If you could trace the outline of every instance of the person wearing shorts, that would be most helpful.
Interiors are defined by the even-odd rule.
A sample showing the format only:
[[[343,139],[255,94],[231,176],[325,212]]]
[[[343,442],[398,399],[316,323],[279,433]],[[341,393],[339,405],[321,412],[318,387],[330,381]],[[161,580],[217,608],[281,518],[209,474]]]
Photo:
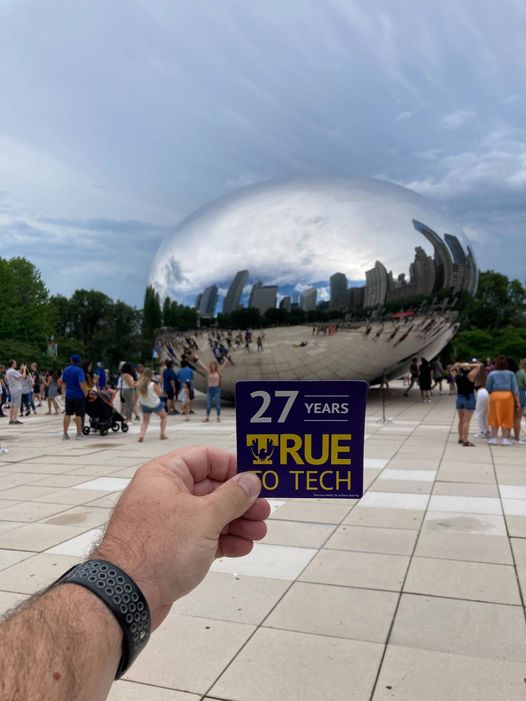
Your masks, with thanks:
[[[153,372],[151,368],[146,367],[137,385],[139,399],[143,413],[140,434],[138,441],[142,443],[148,428],[152,414],[157,414],[160,419],[160,439],[163,440],[167,439],[166,431],[167,421],[167,414],[164,408],[164,404],[161,399],[162,391],[158,383],[153,381]]]
[[[450,371],[454,378],[457,390],[456,406],[459,421],[458,426],[458,443],[466,447],[474,447],[473,443],[469,441],[469,427],[473,412],[476,406],[475,386],[474,381],[482,366],[480,362],[472,363],[456,363],[452,366]]]
[[[77,431],[77,439],[83,438],[82,429],[83,419],[85,412],[85,398],[87,391],[87,386],[84,372],[80,366],[80,356],[74,353],[70,358],[70,364],[64,371],[60,381],[65,387],[65,405],[64,428],[63,439],[68,441],[69,437],[68,432],[71,416],[75,415],[75,420]]]

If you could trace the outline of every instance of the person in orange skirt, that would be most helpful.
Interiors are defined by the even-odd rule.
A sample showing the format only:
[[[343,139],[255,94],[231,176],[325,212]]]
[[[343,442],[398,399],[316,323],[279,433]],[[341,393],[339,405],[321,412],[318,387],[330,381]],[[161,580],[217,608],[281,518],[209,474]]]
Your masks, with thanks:
[[[508,364],[505,357],[501,355],[495,360],[495,369],[488,376],[486,387],[489,397],[488,421],[491,431],[491,437],[488,444],[497,445],[499,427],[501,431],[503,446],[511,446],[509,438],[514,420],[514,412],[520,404],[518,385],[515,374],[508,369]]]

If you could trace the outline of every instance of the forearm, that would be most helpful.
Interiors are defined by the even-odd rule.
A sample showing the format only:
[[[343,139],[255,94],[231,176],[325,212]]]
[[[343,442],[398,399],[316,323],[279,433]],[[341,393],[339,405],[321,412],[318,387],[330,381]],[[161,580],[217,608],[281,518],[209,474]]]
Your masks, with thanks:
[[[36,698],[57,700],[96,701],[106,699],[117,669],[122,650],[122,633],[119,624],[104,603],[88,590],[75,584],[63,584],[25,604],[0,625],[0,699],[11,699],[15,701]]]

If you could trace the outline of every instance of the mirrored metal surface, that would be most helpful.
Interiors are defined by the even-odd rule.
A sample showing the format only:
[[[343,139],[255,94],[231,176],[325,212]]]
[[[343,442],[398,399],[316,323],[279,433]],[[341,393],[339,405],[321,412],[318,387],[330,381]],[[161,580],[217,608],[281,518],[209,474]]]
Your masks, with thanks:
[[[161,295],[198,308],[201,318],[213,318],[219,313],[231,314],[241,307],[255,307],[269,321],[269,309],[314,311],[321,308],[339,318],[337,333],[329,330],[331,323],[318,324],[318,331],[312,334],[312,325],[266,328],[263,350],[256,351],[255,336],[252,350],[241,348],[231,353],[235,364],[225,371],[223,394],[232,394],[235,379],[299,379],[362,378],[375,382],[385,370],[389,376],[401,371],[413,355],[435,356],[456,332],[455,315],[450,311],[460,297],[476,292],[477,268],[470,243],[455,222],[420,195],[400,186],[367,178],[346,179],[307,179],[280,181],[250,187],[208,205],[183,221],[159,250],[152,265],[150,281]],[[205,361],[213,357],[207,338],[197,339]],[[176,334],[164,347],[172,346],[178,358],[180,340]],[[398,309],[412,310],[410,317],[391,318]]]

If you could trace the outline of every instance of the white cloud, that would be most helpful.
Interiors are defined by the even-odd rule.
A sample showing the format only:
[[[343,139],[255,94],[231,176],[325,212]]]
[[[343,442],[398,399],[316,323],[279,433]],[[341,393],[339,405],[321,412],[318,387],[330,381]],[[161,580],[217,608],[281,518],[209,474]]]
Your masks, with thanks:
[[[476,111],[468,110],[457,110],[443,116],[442,121],[442,126],[447,129],[453,130],[458,129],[477,115]]]
[[[433,162],[433,172],[420,179],[404,182],[406,186],[426,196],[443,200],[449,200],[469,195],[473,198],[480,197],[480,205],[489,194],[493,198],[497,195],[503,196],[504,191],[524,197],[523,189],[526,182],[526,138],[513,130],[501,126],[490,131],[485,137],[473,150],[459,152],[453,155],[449,154],[437,155]]]

